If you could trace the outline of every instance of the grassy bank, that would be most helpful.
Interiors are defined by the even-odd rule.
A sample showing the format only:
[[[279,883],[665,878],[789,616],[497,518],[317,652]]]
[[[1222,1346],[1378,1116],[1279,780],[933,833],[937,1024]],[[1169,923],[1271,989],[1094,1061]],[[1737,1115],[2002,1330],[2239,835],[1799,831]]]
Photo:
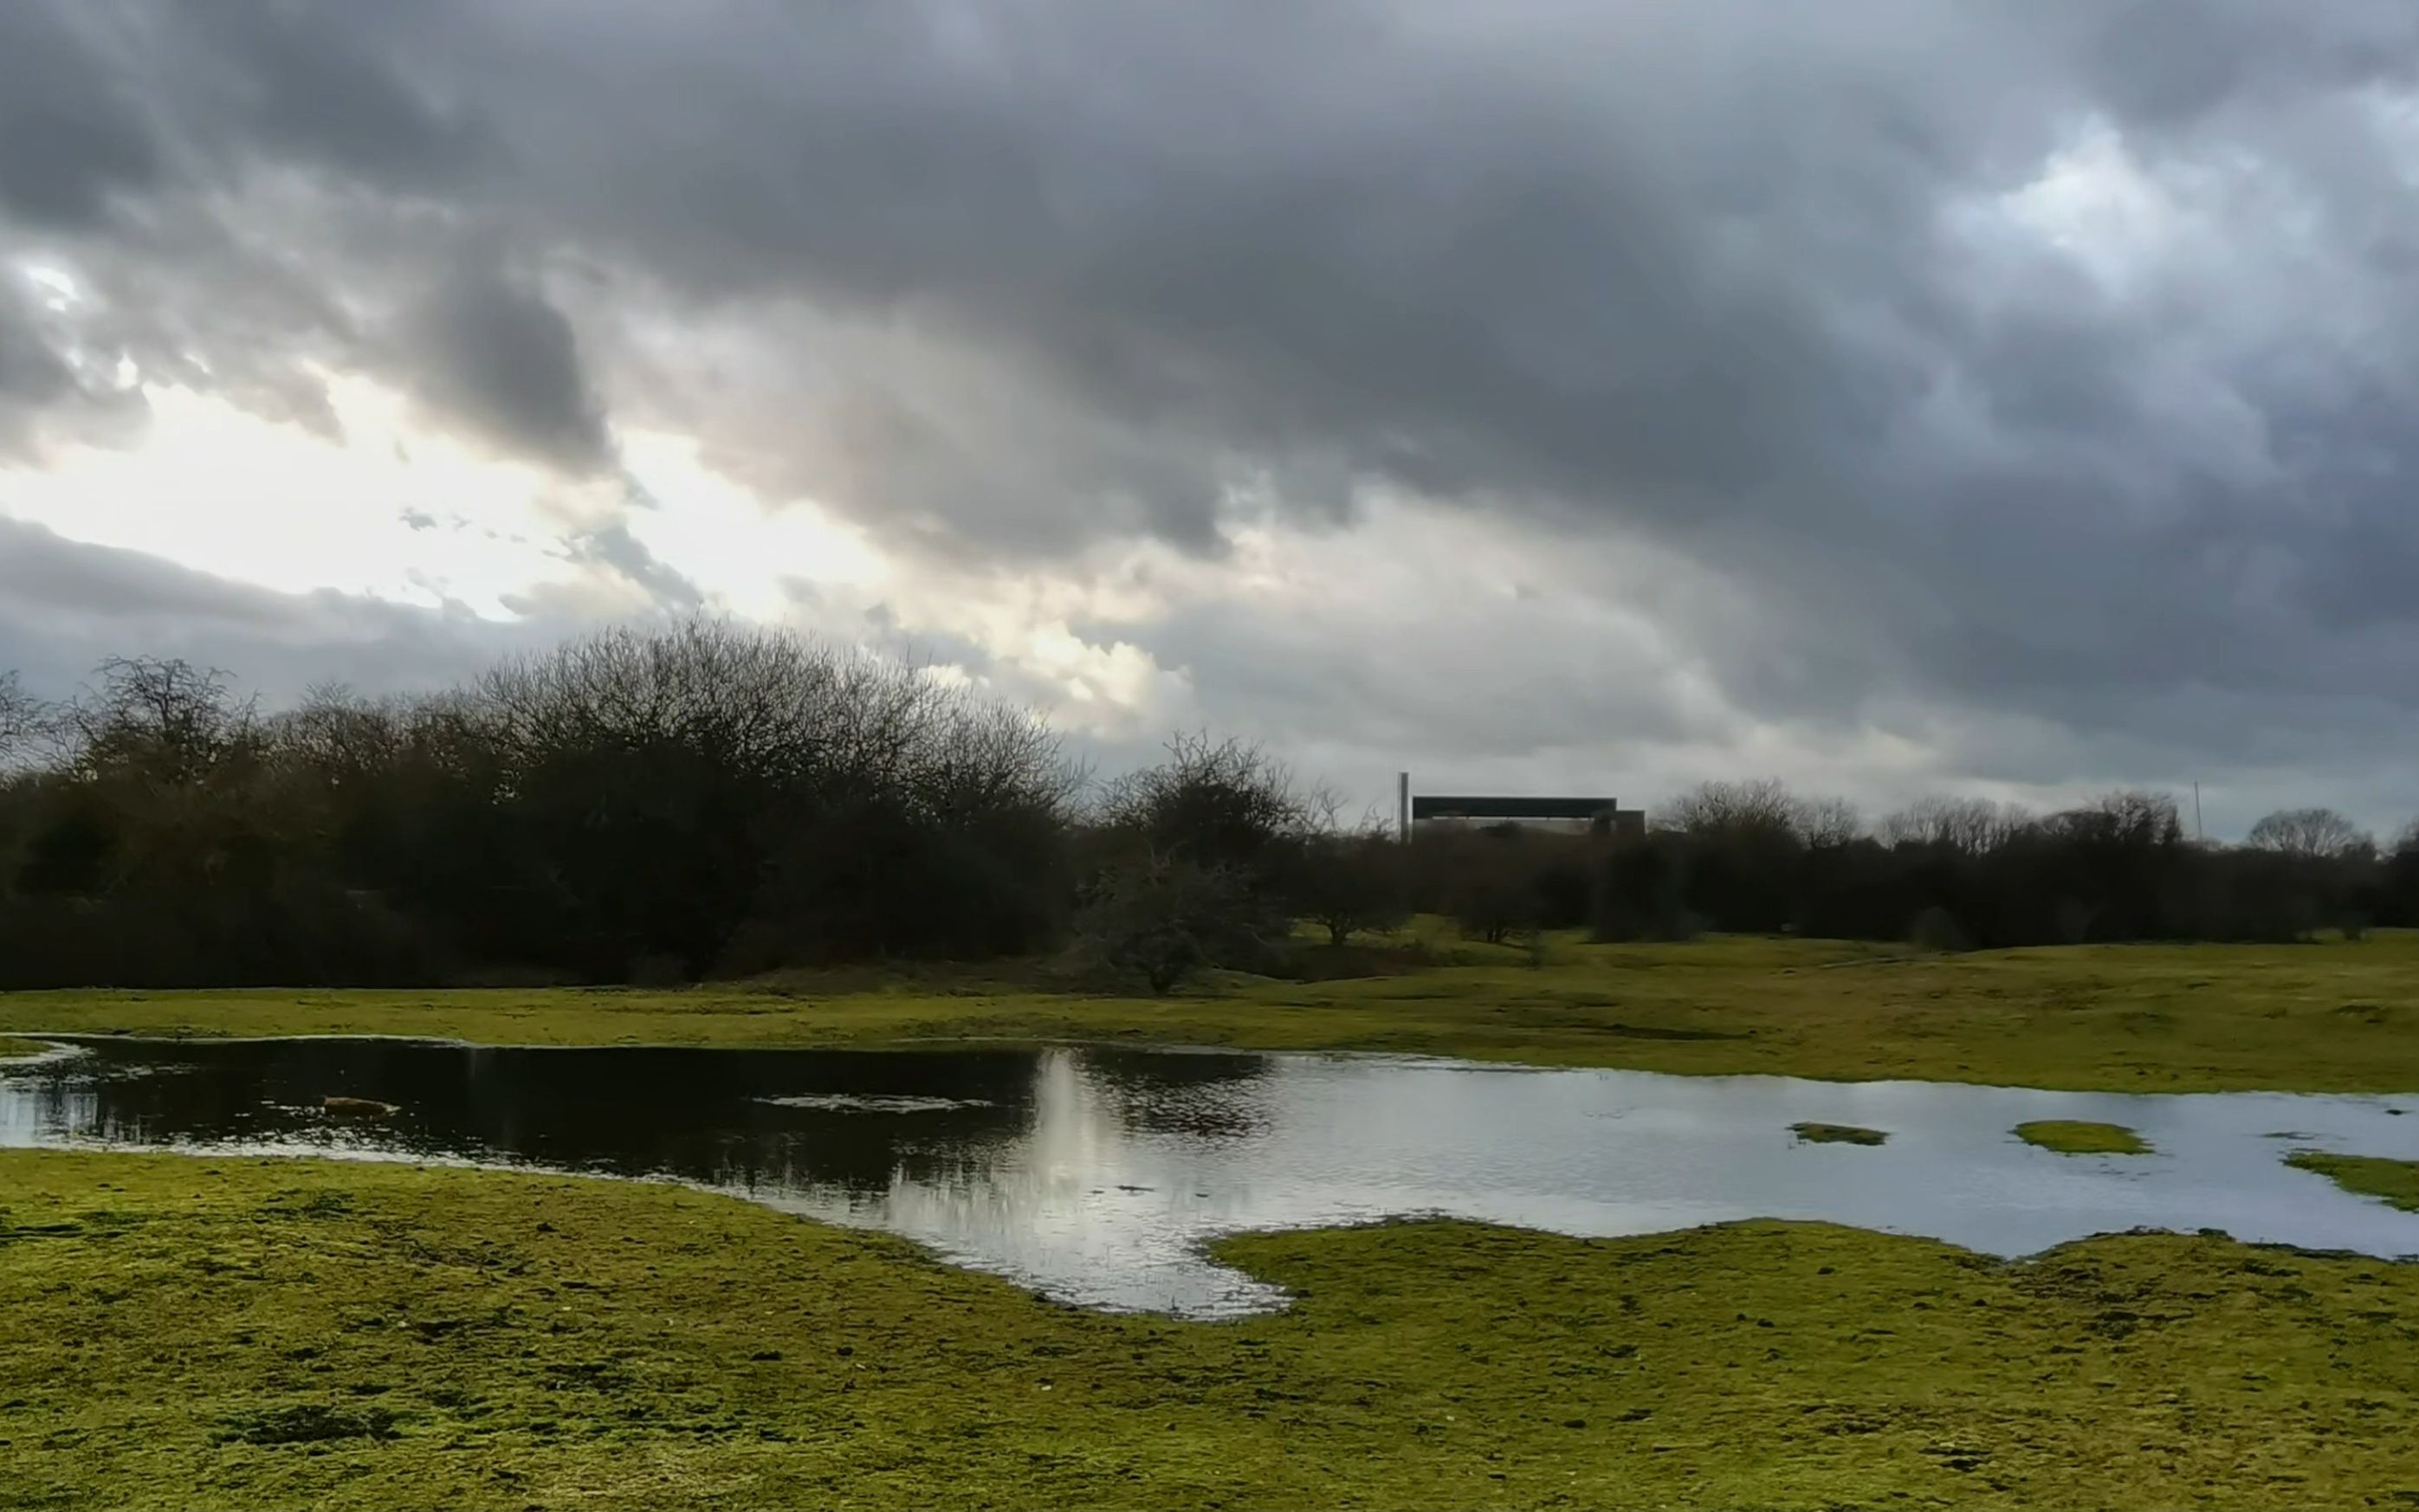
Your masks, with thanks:
[[[15,1505],[55,1506],[930,1505],[936,1489],[964,1504],[2352,1505],[2419,1484],[2410,1351],[2419,1340],[2419,1268],[2264,1251],[2212,1238],[2104,1237],[2011,1266],[1918,1239],[1764,1222],[1592,1243],[1452,1223],[1238,1238],[1224,1257],[1296,1291],[1292,1312],[1218,1326],[1077,1313],[932,1262],[906,1245],[674,1188],[387,1166],[0,1152],[0,1483]]]
[[[1729,937],[1670,946],[1595,946],[1559,941],[1547,966],[1533,969],[1514,951],[1464,947],[1459,962],[1405,974],[1309,983],[1242,980],[1167,999],[1080,996],[934,978],[870,987],[862,978],[793,986],[587,991],[40,993],[0,995],[0,1033],[45,1030],[228,1035],[366,1033],[425,1035],[502,1043],[857,1044],[963,1037],[1148,1041],[1268,1048],[1381,1050],[1691,1072],[1764,1072],[1853,1079],[1906,1077],[2113,1090],[2419,1090],[2419,935],[2389,934],[2356,943],[2273,947],[2135,946],[2050,949],[1906,959],[1877,946]]]
[[[2381,1198],[2394,1207],[2419,1212],[2419,1162],[2375,1157],[2345,1155],[2304,1149],[2287,1157],[2289,1165],[2324,1175],[2348,1191]]]

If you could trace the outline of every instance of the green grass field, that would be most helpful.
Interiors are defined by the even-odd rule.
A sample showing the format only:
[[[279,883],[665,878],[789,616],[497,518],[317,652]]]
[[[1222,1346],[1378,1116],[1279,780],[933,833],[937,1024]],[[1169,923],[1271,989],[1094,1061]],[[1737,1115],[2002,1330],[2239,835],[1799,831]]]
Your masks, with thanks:
[[[15,1152],[0,1154],[0,1492],[10,1506],[165,1507],[887,1506],[2362,1505],[2419,1486],[2418,1268],[2274,1252],[2206,1238],[2104,1237],[2009,1265],[1933,1242],[1820,1226],[1751,1223],[1626,1241],[1583,1242],[1450,1223],[1240,1238],[1224,1257],[1296,1292],[1290,1312],[1219,1325],[1083,1314],[932,1262],[907,1245],[668,1186],[371,1165]]]
[[[2257,1249],[2211,1236],[2104,1236],[2008,1265],[1930,1242],[1820,1226],[1754,1222],[1611,1242],[1436,1223],[1234,1238],[1221,1255],[1296,1294],[1290,1312],[1218,1325],[1085,1314],[940,1264],[911,1246],[665,1185],[331,1163],[0,1151],[0,1505],[329,1507],[1120,1505],[2365,1505],[2419,1501],[2419,1267]],[[532,1043],[829,1044],[1061,1039],[1405,1051],[1684,1072],[1930,1078],[2121,1090],[2419,1089],[2419,938],[2310,946],[2094,948],[1905,959],[1856,944],[1726,939],[1653,948],[1558,944],[1542,969],[1479,947],[1419,973],[1304,984],[1238,979],[1168,1000],[1060,995],[931,974],[889,986],[833,980],[673,991],[69,993],[0,995],[0,1057],[44,1030],[223,1035],[367,1032]],[[2419,1203],[2411,1163],[2302,1153],[2293,1162],[2357,1191]]]
[[[2382,934],[2362,942],[2292,946],[2099,946],[1903,959],[1881,948],[1836,942],[1721,938],[1668,946],[1595,946],[1562,940],[1542,969],[1521,964],[1518,951],[1462,947],[1464,962],[1405,974],[1309,983],[1245,979],[1163,999],[984,990],[980,983],[924,980],[885,990],[709,986],[672,991],[593,990],[84,992],[0,995],[0,1034],[60,1031],[257,1036],[331,1032],[420,1035],[500,1043],[860,1044],[970,1038],[1148,1041],[1284,1049],[1376,1050],[1689,1072],[1764,1072],[1848,1079],[1917,1078],[2134,1092],[2265,1088],[2360,1091],[2419,1090],[2419,934]]]

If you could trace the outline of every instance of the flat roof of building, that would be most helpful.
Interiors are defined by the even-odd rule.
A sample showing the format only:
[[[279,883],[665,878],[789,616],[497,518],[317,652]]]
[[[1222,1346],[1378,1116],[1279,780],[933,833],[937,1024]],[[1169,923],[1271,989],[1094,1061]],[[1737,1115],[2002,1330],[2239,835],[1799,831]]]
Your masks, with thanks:
[[[1618,806],[1612,797],[1466,795],[1416,795],[1411,799],[1413,820],[1447,818],[1498,819],[1591,819]]]

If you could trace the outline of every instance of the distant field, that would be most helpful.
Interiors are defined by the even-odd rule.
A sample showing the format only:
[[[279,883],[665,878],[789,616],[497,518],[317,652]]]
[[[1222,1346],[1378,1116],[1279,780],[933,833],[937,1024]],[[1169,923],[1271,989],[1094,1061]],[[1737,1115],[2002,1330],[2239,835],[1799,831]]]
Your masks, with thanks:
[[[665,1185],[329,1163],[0,1151],[0,1503],[79,1507],[1066,1506],[2343,1506],[2386,1504],[2419,1482],[2419,1398],[2408,1363],[2419,1331],[2419,1267],[2288,1253],[2200,1236],[2105,1236],[2006,1264],[1925,1240],[1768,1221],[1596,1242],[1450,1222],[1237,1238],[1221,1254],[1297,1294],[1291,1312],[1215,1325],[1077,1312],[936,1262],[906,1243]]]
[[[672,990],[69,992],[0,995],[0,1034],[54,1031],[256,1036],[333,1032],[419,1035],[499,1043],[861,1044],[967,1038],[1106,1040],[1283,1049],[1375,1050],[1701,1073],[1762,1072],[1845,1079],[1921,1078],[2088,1089],[2184,1091],[2241,1088],[2368,1091],[2419,1090],[2419,934],[2383,933],[2361,942],[2287,946],[2094,946],[1907,958],[1888,947],[1836,942],[1729,937],[1662,946],[1597,946],[1560,939],[1542,968],[1510,949],[1456,945],[1453,962],[1403,974],[1304,983],[1238,978],[1168,998],[1086,996],[1003,987],[926,971],[885,985],[862,973],[776,990],[745,984]]]

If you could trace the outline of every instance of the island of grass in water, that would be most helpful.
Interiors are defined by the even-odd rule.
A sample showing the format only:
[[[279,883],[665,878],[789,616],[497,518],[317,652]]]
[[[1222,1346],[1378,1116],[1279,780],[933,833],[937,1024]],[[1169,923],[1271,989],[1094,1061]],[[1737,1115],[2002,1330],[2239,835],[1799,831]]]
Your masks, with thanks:
[[[2132,1129],[2113,1123],[2075,1120],[2038,1120],[2018,1124],[2012,1132],[2026,1143],[2059,1153],[2136,1155],[2149,1153],[2153,1148]]]
[[[1823,1143],[1841,1143],[1864,1146],[1880,1146],[1889,1137],[1887,1132],[1859,1126],[1816,1121],[1801,1121],[1791,1125],[1792,1132],[1801,1142]]]
[[[2392,1206],[2406,1211],[2419,1211],[2419,1161],[2335,1154],[2315,1150],[2299,1150],[2288,1157],[2286,1164],[2325,1176],[2349,1192],[2379,1197]]]

